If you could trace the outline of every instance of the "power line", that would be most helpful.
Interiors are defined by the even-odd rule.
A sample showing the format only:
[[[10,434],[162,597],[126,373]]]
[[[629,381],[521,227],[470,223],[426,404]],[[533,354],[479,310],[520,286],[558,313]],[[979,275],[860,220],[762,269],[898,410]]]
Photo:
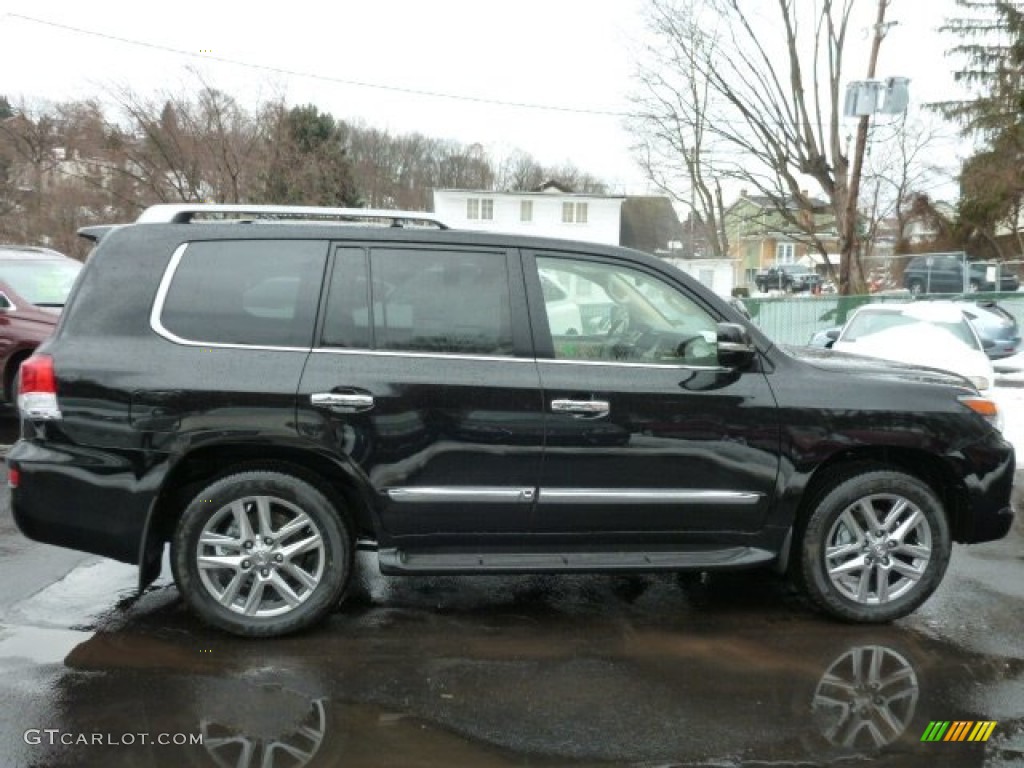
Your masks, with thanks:
[[[354,80],[260,64],[203,53],[198,53],[155,43],[127,38],[16,13],[8,13],[10,17],[83,35],[148,49],[206,61],[211,61],[281,75],[306,78],[350,86],[418,96],[522,109],[623,118],[630,117],[630,113],[618,111],[525,102],[517,102],[471,96]]]

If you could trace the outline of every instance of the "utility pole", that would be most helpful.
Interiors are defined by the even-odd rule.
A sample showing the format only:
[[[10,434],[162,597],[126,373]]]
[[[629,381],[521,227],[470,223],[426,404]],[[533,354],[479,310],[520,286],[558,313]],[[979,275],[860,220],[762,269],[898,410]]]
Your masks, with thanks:
[[[842,250],[840,262],[840,278],[839,293],[844,296],[850,293],[852,265],[856,248],[859,190],[868,131],[870,115],[864,115],[859,118],[852,166],[848,186],[848,195],[841,235]],[[879,0],[878,9],[868,67],[867,79],[874,79],[880,46],[890,25],[885,23],[885,14],[890,0]]]

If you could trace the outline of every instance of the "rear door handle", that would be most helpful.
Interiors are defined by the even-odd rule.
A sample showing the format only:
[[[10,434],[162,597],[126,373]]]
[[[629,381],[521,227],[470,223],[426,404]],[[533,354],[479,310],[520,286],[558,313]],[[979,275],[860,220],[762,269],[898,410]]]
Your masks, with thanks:
[[[341,412],[358,412],[372,409],[375,405],[373,395],[356,393],[315,393],[310,396],[310,403],[315,407],[320,407]]]
[[[610,412],[610,405],[608,401],[596,400],[579,400],[558,399],[551,401],[551,410],[556,413],[566,413],[575,416],[604,417]]]

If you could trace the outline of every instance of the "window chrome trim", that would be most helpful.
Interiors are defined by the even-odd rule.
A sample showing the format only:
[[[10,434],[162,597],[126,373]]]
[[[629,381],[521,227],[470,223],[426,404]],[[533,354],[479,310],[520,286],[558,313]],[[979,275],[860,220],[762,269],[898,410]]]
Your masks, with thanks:
[[[449,360],[453,359],[475,361],[523,363],[537,363],[535,358],[504,356],[471,355],[452,353],[426,352],[339,348],[316,347],[311,350],[315,354],[366,355],[389,357],[444,359]]]
[[[187,339],[176,335],[164,326],[161,318],[164,304],[175,274],[189,243],[182,243],[174,252],[162,278],[150,313],[150,328],[160,336],[176,344],[185,346],[209,348],[273,351],[310,353],[311,347],[302,347],[255,345],[219,342],[206,342]]]
[[[687,365],[675,363],[638,363],[615,361],[583,360],[538,358],[537,363],[544,363],[562,365],[607,366],[634,368],[650,368],[705,372],[727,373],[735,369],[721,366],[707,366]]]
[[[650,489],[546,488],[540,488],[538,494],[539,503],[560,504],[624,503],[635,502],[650,504],[697,504],[706,503],[739,506],[755,505],[760,501],[763,494],[752,492],[709,490]]]
[[[396,502],[417,503],[468,502],[483,503],[532,503],[536,494],[535,488],[487,487],[483,486],[451,487],[438,487],[422,486],[414,487],[391,488],[387,492],[389,499]]]

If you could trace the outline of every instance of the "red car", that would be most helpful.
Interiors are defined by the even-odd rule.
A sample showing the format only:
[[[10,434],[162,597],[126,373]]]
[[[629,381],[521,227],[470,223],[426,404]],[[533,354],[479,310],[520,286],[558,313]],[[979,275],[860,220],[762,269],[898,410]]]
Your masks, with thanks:
[[[53,332],[69,293],[82,264],[55,251],[40,247],[0,244],[0,368],[4,398],[11,402],[15,399],[18,370],[23,360],[30,356],[37,346]]]

